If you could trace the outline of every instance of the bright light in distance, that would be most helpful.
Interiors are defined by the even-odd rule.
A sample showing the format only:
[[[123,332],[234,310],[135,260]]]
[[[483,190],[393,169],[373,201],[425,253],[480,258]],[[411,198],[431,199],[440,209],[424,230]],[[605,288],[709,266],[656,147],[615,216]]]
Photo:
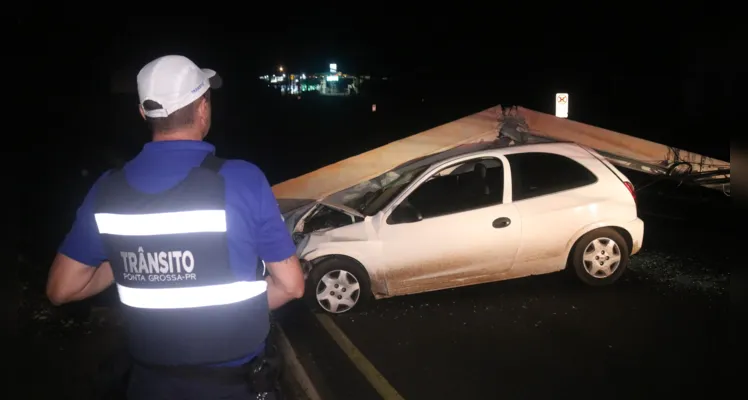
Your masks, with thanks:
[[[338,81],[339,79],[337,75],[329,75],[331,76],[327,76],[326,79],[328,81]]]
[[[284,68],[281,66],[279,66],[279,71],[282,72],[284,71]]]

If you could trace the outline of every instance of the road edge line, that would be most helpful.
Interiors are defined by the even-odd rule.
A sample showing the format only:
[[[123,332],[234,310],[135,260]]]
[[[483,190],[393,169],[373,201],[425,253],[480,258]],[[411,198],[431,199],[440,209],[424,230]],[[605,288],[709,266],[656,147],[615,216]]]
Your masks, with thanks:
[[[279,343],[279,350],[283,356],[285,368],[291,375],[306,395],[309,400],[322,400],[317,390],[299,360],[291,344],[280,325],[277,325]]]
[[[405,400],[397,391],[353,343],[345,334],[342,330],[328,315],[315,313],[317,319],[354,365],[362,374],[365,378],[382,397],[387,400]]]

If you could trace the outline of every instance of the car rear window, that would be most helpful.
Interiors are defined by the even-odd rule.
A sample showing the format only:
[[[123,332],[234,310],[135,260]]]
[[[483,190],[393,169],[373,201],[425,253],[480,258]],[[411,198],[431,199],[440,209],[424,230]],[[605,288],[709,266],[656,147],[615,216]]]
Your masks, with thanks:
[[[597,178],[593,173],[579,163],[567,157],[551,153],[538,153],[527,153],[511,154],[506,156],[509,161],[511,169],[513,200],[517,201],[568,190],[588,185],[596,182]]]

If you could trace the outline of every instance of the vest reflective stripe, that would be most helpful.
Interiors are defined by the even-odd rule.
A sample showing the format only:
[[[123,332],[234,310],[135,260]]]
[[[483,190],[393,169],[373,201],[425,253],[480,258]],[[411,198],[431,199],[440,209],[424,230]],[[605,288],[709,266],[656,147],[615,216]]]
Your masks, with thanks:
[[[226,216],[224,210],[198,210],[192,211],[146,214],[124,214],[96,213],[95,217],[100,233],[127,236],[136,236],[159,235],[210,232],[226,232]]]
[[[118,293],[122,303],[135,308],[158,309],[172,309],[202,307],[237,303],[260,295],[266,292],[267,286],[266,281],[240,281],[228,284],[182,288],[134,288],[117,284]]]

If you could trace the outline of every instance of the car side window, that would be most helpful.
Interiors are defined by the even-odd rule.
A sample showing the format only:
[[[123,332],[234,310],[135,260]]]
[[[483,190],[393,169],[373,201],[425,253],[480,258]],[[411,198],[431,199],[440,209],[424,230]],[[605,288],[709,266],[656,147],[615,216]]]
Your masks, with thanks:
[[[503,177],[504,171],[501,160],[493,158],[481,158],[450,166],[439,171],[413,191],[398,207],[410,207],[415,209],[423,219],[476,209],[502,203],[503,197],[504,181]]]
[[[513,201],[523,200],[589,185],[597,181],[597,177],[589,170],[579,163],[565,156],[549,153],[519,153],[506,155],[511,169]]]

